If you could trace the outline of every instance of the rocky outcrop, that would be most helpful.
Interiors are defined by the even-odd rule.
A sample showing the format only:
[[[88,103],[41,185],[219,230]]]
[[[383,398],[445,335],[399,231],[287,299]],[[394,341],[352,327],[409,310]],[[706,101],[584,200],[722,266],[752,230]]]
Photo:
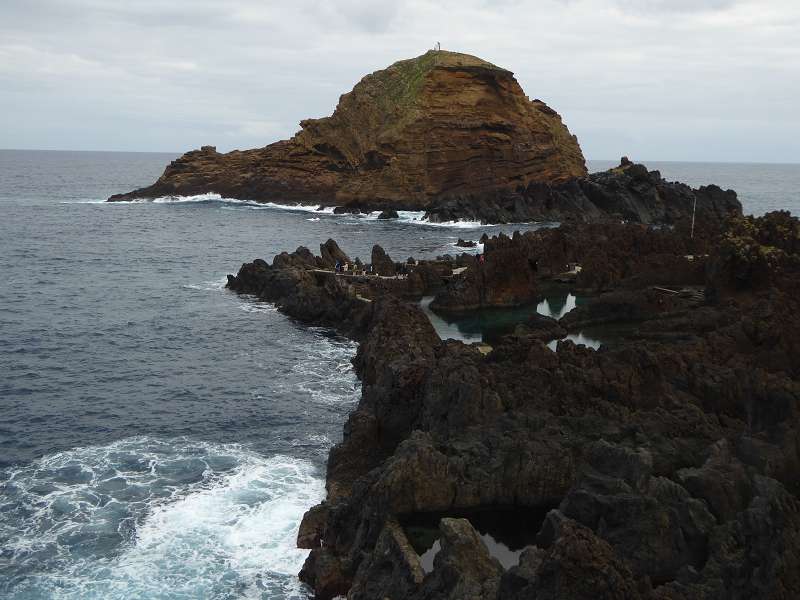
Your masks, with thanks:
[[[373,247],[371,254],[371,259],[374,272],[383,276],[392,276],[396,274],[397,270],[395,262],[391,259],[381,246],[376,244]]]
[[[538,314],[531,316],[523,323],[516,326],[513,333],[514,336],[533,338],[545,342],[562,338],[567,335],[567,331],[559,321],[553,318]]]
[[[551,352],[536,334],[505,336],[488,355],[458,342],[440,340],[421,311],[389,294],[379,295],[339,323],[360,322],[360,347],[354,363],[362,384],[362,398],[345,426],[343,441],[330,452],[326,500],[305,517],[298,541],[312,551],[300,576],[324,599],[348,590],[351,598],[619,598],[782,599],[800,596],[800,487],[796,475],[800,466],[800,321],[798,222],[783,213],[729,223],[718,244],[709,240],[705,299],[662,308],[648,298],[648,284],[634,271],[614,279],[615,294],[634,293],[640,300],[625,302],[622,294],[604,303],[591,318],[607,313],[635,320],[652,335],[595,351],[563,341]],[[500,569],[477,532],[477,514],[510,520],[517,545],[523,547],[517,566]],[[308,306],[297,298],[326,294],[338,304],[337,289],[309,293],[302,278],[261,274],[261,296],[286,297],[283,307]],[[439,521],[439,550],[427,574],[409,540],[410,523],[434,514]],[[660,250],[678,242],[661,232],[629,226],[634,233],[611,234],[610,240],[630,240],[630,248]],[[579,252],[590,233],[577,227],[562,233],[559,257]],[[300,251],[270,268],[290,272],[309,259]],[[253,280],[250,272],[264,266],[244,266],[231,285]],[[678,327],[687,334],[678,338],[653,335]],[[295,291],[281,288],[287,281],[301,284]]]
[[[434,221],[473,220],[491,223],[544,221],[613,222],[626,221],[649,224],[676,224],[690,220],[693,213],[700,224],[718,222],[731,214],[741,214],[741,206],[735,192],[710,185],[694,189],[682,183],[666,182],[658,171],[650,171],[643,165],[634,163],[623,157],[618,167],[560,183],[535,182],[513,190],[499,190],[490,195],[467,195],[442,199],[428,209],[428,218]]]
[[[341,265],[351,262],[349,257],[342,251],[334,240],[330,239],[328,241],[320,245],[320,257],[319,266],[329,268],[333,268],[337,263]]]
[[[531,598],[551,600],[590,598],[600,600],[637,600],[648,596],[640,592],[638,584],[628,565],[615,554],[613,547],[588,528],[573,520],[565,517],[557,510],[549,514],[543,527],[550,538],[546,544],[541,542],[547,549],[531,546],[521,554],[518,566],[511,568],[502,578],[498,598],[505,600],[526,600]]]
[[[503,234],[485,244],[484,254],[475,257],[460,276],[454,278],[443,291],[438,294],[429,307],[438,313],[455,314],[491,307],[511,307],[533,302],[537,297],[536,275],[538,268],[536,261],[520,251],[519,244],[507,236]],[[516,235],[515,240],[521,239]]]
[[[555,228],[546,228],[509,237],[503,234],[483,240],[483,259],[463,256],[458,263],[468,269],[452,280],[436,297],[430,308],[440,313],[461,313],[481,308],[516,306],[529,303],[539,297],[542,281],[566,280],[585,293],[598,293],[622,287],[628,289],[642,289],[648,286],[688,286],[701,287],[705,285],[708,253],[720,242],[723,230],[729,230],[729,223],[741,223],[741,213],[737,203],[730,211],[709,209],[697,219],[693,230],[690,221],[684,220],[672,227],[653,227],[636,223],[601,223],[593,224],[567,223]],[[662,294],[652,301],[661,304],[669,302]]]
[[[427,209],[446,198],[470,196],[483,197],[535,183],[556,183],[586,174],[585,163],[576,138],[570,134],[557,113],[539,100],[529,101],[511,72],[470,55],[434,50],[417,58],[401,61],[363,78],[349,93],[343,95],[331,117],[301,121],[302,130],[290,139],[257,149],[220,154],[212,146],[190,152],[173,162],[152,186],[109,198],[113,200],[215,192],[224,196],[258,201],[343,206],[350,210]]]
[[[441,550],[434,558],[434,569],[431,577],[424,581],[417,596],[421,598],[461,600],[467,598],[496,598],[503,569],[499,562],[490,556],[489,552],[477,533],[468,520],[462,519],[442,518],[439,525]]]
[[[320,245],[320,256],[315,256],[309,249],[302,247],[291,253],[284,252],[275,256],[271,265],[261,259],[243,264],[237,274],[228,276],[227,287],[237,292],[251,294],[273,303],[283,312],[306,323],[331,327],[355,339],[361,339],[372,318],[375,307],[372,302],[384,297],[414,299],[435,293],[442,287],[444,280],[452,271],[452,263],[441,261],[417,261],[402,266],[404,277],[395,277],[398,267],[379,245],[375,245],[372,252],[372,272],[367,274],[349,272],[335,273],[335,265],[349,263],[356,266],[334,240],[330,239]],[[420,314],[418,318],[430,329],[427,319]]]

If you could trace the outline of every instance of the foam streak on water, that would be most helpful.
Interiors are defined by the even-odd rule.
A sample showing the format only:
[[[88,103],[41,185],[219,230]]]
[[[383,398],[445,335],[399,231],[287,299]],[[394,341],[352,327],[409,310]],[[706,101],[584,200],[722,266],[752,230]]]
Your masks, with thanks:
[[[293,204],[284,204],[276,202],[257,202],[252,200],[228,198],[216,193],[206,193],[197,195],[185,196],[165,196],[152,199],[144,198],[139,198],[111,203],[116,205],[133,204],[168,204],[191,203],[224,203],[224,208],[233,209],[243,208],[253,210],[277,210],[308,213],[341,217],[348,217],[364,221],[379,221],[380,210],[367,213],[334,213],[336,207],[328,206]],[[427,219],[424,211],[399,211],[396,221],[406,224],[413,224],[441,228],[475,229],[496,226],[483,224],[479,221],[471,221],[465,220],[434,222]],[[92,203],[98,203],[103,201],[97,200],[88,200],[81,202]],[[316,218],[307,220],[319,220]]]
[[[322,499],[325,490],[319,472],[307,461],[285,456],[264,457],[238,445],[195,442],[183,439],[161,440],[138,436],[103,446],[80,448],[48,456],[28,465],[3,473],[0,537],[3,564],[10,568],[0,585],[0,595],[5,598],[104,599],[141,598],[158,599],[307,597],[296,576],[308,552],[295,549],[296,531],[305,509]]]

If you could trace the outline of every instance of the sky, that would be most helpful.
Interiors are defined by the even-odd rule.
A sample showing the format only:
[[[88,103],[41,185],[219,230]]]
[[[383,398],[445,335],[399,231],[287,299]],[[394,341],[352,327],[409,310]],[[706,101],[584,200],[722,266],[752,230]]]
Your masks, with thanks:
[[[425,52],[438,41],[443,49],[471,53],[513,71],[528,96],[542,99],[560,113],[590,159],[616,159],[757,162],[800,162],[800,3],[796,0],[397,0],[389,3],[354,0],[166,0],[0,0],[0,148],[155,151],[182,152],[208,143],[222,150],[257,147],[294,135],[302,118],[330,115],[337,102],[363,75]]]

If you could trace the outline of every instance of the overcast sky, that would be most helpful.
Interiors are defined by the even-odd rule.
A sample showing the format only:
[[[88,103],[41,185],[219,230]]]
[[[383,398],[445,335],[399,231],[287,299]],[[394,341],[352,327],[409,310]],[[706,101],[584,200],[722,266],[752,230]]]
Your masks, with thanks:
[[[513,71],[528,96],[541,98],[560,113],[590,159],[614,159],[624,154],[640,160],[684,160],[800,162],[800,2],[793,0],[465,0],[370,2],[358,0],[231,0],[0,0],[0,148],[84,149],[182,151],[210,143],[222,150],[262,146],[295,133],[302,118],[330,115],[338,99],[365,74],[422,53],[439,40],[445,49],[471,53]]]

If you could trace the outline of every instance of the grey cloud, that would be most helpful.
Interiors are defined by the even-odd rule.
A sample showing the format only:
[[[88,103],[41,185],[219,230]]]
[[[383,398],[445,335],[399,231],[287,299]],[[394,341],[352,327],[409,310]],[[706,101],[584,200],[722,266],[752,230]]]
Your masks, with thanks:
[[[711,11],[722,10],[730,8],[737,4],[737,0],[619,0],[618,5],[626,10],[636,12],[644,12],[693,13],[705,11]]]
[[[391,3],[360,0],[295,0],[290,3],[259,0],[189,0],[122,2],[114,0],[4,0],[0,22],[0,147],[22,147],[180,151],[208,143],[224,148],[260,146],[295,133],[302,118],[330,114],[337,101],[362,76],[398,60],[420,54],[440,40],[444,48],[473,53],[513,71],[530,97],[541,97],[560,112],[590,158],[613,158],[624,153],[650,159],[799,160],[800,121],[793,101],[800,93],[800,43],[790,22],[798,23],[800,9],[794,0],[501,0],[399,0]]]

